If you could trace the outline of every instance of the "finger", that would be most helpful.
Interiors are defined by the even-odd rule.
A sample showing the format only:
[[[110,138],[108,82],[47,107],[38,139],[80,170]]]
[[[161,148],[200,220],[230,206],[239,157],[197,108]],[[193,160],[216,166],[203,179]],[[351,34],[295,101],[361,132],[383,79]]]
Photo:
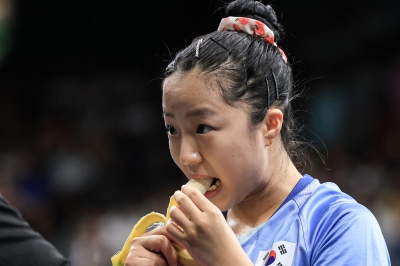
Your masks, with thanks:
[[[181,191],[190,198],[193,202],[201,211],[205,211],[204,207],[205,208],[210,207],[214,207],[215,205],[210,202],[206,197],[197,190],[191,186],[183,185]]]
[[[163,257],[156,253],[150,251],[143,246],[139,244],[139,245],[136,243],[141,241],[141,239],[137,239],[134,241],[132,241],[132,243],[130,251],[127,257],[124,265],[128,266],[139,265],[157,265],[161,266],[167,265],[166,261]]]
[[[141,246],[148,251],[151,251],[151,257],[155,259],[159,262],[161,257],[162,260],[164,260],[159,254],[155,254],[154,251],[159,251],[156,253],[162,253],[169,265],[174,265],[176,264],[178,260],[178,256],[176,251],[167,237],[163,235],[152,235],[144,237],[142,239],[138,238],[133,238],[131,247],[135,246],[135,241],[141,242]]]
[[[175,222],[171,219],[170,219],[165,223],[166,230],[170,236],[171,240],[175,243],[182,247],[183,247],[183,245],[182,243],[184,242],[185,234],[182,228]]]
[[[142,258],[128,259],[128,257],[124,265],[125,266],[168,266],[165,260],[162,260],[162,262],[155,261],[151,259],[147,258]]]
[[[156,227],[149,231],[148,231],[141,236],[159,235],[163,235],[167,237],[168,239],[168,234],[166,233],[165,226],[159,226],[161,227]]]
[[[193,201],[189,196],[181,191],[176,191],[174,194],[175,199],[179,207],[184,214],[190,219],[191,219],[195,218],[196,214],[200,214],[201,210]],[[193,189],[193,191],[189,191],[190,196],[194,198],[193,194],[198,193],[200,197],[201,196],[202,196],[199,192]]]
[[[170,222],[177,228],[182,232],[184,232],[187,227],[191,226],[191,218],[188,217],[179,207],[175,206],[172,206],[170,210],[170,214],[171,218]]]
[[[193,205],[187,205],[187,209],[186,210],[186,206],[181,206],[177,199],[179,207],[183,207],[185,212],[189,217],[193,216],[192,212],[190,211],[195,210],[194,214],[195,216],[197,212],[198,209],[202,212],[212,210],[216,207],[207,199],[207,198],[198,191],[195,189],[189,186],[182,186],[182,190],[181,192],[188,197]],[[186,202],[181,203],[185,205]],[[197,206],[194,209],[193,206]]]
[[[167,223],[163,226],[162,227],[158,227],[144,234],[143,236],[148,235],[146,236],[153,235],[162,235],[166,236],[169,240],[174,242],[174,243],[179,245],[179,246],[183,247],[183,245],[181,243],[181,239],[176,237],[176,231],[173,236],[167,229],[168,220]],[[175,258],[170,258],[167,254],[166,258],[170,265],[174,265],[176,264],[171,264],[171,260],[173,262]],[[183,230],[181,227],[177,232],[181,232],[179,233],[182,234]],[[179,227],[175,222],[175,225],[171,225],[174,227],[176,226]],[[176,261],[177,259],[178,261],[178,257],[176,253]],[[169,223],[171,223],[171,220],[169,220]],[[174,251],[176,252],[175,249],[174,247]]]
[[[164,226],[156,228],[153,230],[144,234],[143,236],[157,235],[161,235],[165,236],[170,240],[176,241],[175,240],[170,234],[167,230],[166,228],[167,222]],[[181,229],[182,231],[182,228]]]

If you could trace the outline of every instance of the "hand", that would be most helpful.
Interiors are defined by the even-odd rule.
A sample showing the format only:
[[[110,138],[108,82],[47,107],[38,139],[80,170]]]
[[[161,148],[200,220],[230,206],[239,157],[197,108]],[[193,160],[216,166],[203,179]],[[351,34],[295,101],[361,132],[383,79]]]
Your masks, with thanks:
[[[126,259],[125,266],[173,266],[177,265],[178,261],[177,253],[173,247],[168,237],[165,226],[164,226],[153,229],[149,232],[145,233],[143,236],[134,238],[131,243],[130,251]]]
[[[184,186],[181,191],[176,191],[174,195],[179,207],[174,207],[170,209],[171,220],[167,221],[166,226],[166,231],[175,242],[181,243],[193,258],[199,265],[209,266],[216,265],[253,265],[251,261],[244,252],[232,230],[228,225],[221,211],[204,196],[196,190],[188,186]]]

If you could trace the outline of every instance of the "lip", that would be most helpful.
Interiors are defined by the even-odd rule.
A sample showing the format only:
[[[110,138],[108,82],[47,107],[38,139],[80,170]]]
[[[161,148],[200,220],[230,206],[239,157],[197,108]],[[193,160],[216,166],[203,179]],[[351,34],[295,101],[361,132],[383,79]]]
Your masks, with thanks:
[[[216,178],[211,176],[206,175],[198,174],[190,174],[190,177],[195,179],[210,178]]]
[[[207,191],[204,195],[206,198],[211,199],[215,197],[216,197],[217,194],[219,194],[219,192],[221,189],[221,184],[219,187],[212,191]]]

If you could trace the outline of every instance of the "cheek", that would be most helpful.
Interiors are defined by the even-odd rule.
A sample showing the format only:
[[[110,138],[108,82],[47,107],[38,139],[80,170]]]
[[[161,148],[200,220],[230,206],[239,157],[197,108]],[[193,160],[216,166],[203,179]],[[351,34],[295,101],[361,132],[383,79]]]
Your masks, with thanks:
[[[255,140],[251,138],[238,138],[236,139],[230,139],[230,141],[225,140],[221,146],[213,150],[213,156],[218,156],[219,165],[220,169],[233,178],[237,180],[246,179],[250,176],[257,175],[257,173],[262,166],[264,162],[263,150]]]
[[[243,136],[242,134],[238,134],[233,136],[228,136],[225,138],[221,140],[224,144],[221,150],[225,152],[228,158],[229,156],[230,160],[239,160],[250,157],[254,156],[254,152],[256,152],[256,149],[254,141],[247,136]]]
[[[249,143],[245,143],[239,139],[226,137],[206,143],[202,149],[206,158],[211,161],[218,163],[213,166],[220,168],[225,172],[234,172],[243,169],[247,165],[249,160],[253,160],[254,152],[253,146]]]

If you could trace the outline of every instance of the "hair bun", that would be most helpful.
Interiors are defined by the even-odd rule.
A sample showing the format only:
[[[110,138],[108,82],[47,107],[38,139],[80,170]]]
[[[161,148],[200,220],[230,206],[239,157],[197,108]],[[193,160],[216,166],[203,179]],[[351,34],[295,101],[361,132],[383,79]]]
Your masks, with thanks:
[[[237,0],[228,4],[225,11],[226,16],[242,17],[246,17],[258,20],[262,22],[268,26],[274,33],[275,41],[278,45],[281,40],[282,40],[284,36],[284,32],[283,28],[279,22],[277,21],[277,17],[275,12],[270,5],[265,5],[260,2],[253,0]]]

